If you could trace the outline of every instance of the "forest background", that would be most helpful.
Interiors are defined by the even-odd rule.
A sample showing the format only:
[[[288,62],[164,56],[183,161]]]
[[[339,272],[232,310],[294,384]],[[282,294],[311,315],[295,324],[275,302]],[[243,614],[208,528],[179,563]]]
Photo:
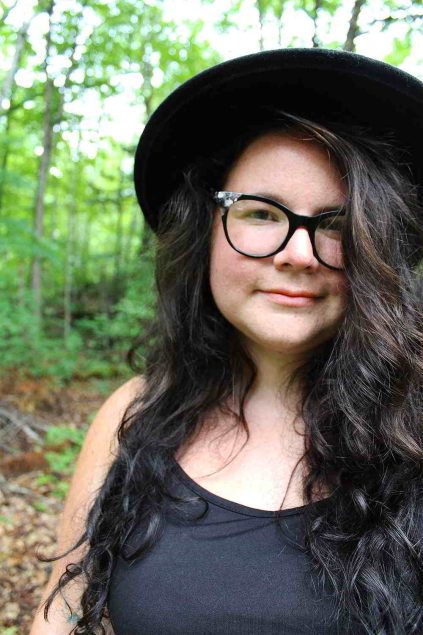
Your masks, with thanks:
[[[27,631],[50,569],[36,560],[36,552],[53,555],[56,521],[87,427],[104,396],[131,375],[125,356],[135,339],[143,336],[154,312],[154,240],[137,206],[132,181],[133,156],[140,133],[153,110],[176,86],[203,69],[234,56],[280,47],[324,47],[353,51],[391,63],[423,78],[423,0],[76,0],[0,0],[0,625],[1,635],[16,635]]]
[[[68,383],[75,378],[105,378],[128,375],[124,356],[135,337],[141,335],[152,314],[154,302],[153,276],[154,240],[137,207],[132,184],[132,159],[138,138],[151,112],[177,85],[208,66],[237,55],[270,48],[298,46],[336,48],[361,53],[393,63],[417,75],[422,74],[423,46],[423,0],[237,0],[4,0],[0,2],[0,288],[0,368],[3,376],[16,373]]]

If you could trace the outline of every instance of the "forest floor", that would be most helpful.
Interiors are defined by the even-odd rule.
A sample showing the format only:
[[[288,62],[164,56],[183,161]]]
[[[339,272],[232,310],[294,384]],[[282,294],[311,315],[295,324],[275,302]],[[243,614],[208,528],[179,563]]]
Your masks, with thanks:
[[[39,445],[33,439],[21,434],[7,435],[7,448],[0,448],[0,635],[24,635],[28,633],[37,606],[51,570],[51,564],[37,561],[37,553],[48,558],[54,555],[55,533],[58,516],[63,506],[63,495],[58,494],[57,482],[69,482],[71,476],[56,474],[51,482],[45,478],[49,469]],[[10,408],[12,412],[21,413],[27,425],[31,420],[40,422],[42,426],[59,426],[85,429],[104,399],[126,379],[94,380],[73,383],[65,387],[56,387],[48,380],[19,379],[10,377],[5,381],[0,381],[0,408]]]

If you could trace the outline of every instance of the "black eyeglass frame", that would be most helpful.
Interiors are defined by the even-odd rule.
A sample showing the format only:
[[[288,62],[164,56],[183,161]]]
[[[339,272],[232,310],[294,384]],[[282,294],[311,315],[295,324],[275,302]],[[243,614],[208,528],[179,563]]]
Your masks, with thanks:
[[[322,219],[338,216],[345,216],[345,213],[340,213],[340,209],[319,214],[312,216],[306,216],[297,214],[279,202],[269,198],[256,195],[224,191],[217,191],[213,193],[213,200],[223,209],[222,218],[223,225],[226,238],[231,247],[240,254],[253,258],[266,258],[274,255],[282,251],[286,246],[298,227],[304,227],[308,232],[310,239],[314,256],[322,265],[333,270],[343,271],[345,269],[331,265],[323,261],[318,255],[315,244],[315,232]],[[227,227],[227,218],[230,206],[239,200],[254,200],[272,205],[284,212],[288,218],[289,223],[289,227],[287,235],[283,242],[277,249],[266,255],[259,256],[250,254],[242,251],[234,246],[230,239]]]

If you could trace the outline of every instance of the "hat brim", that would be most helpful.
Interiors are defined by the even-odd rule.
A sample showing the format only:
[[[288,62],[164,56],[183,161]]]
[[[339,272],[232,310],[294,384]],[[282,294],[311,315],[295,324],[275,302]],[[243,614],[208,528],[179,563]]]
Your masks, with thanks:
[[[157,230],[159,210],[180,183],[184,169],[198,157],[207,155],[244,130],[264,107],[274,107],[311,119],[359,124],[370,128],[377,134],[393,134],[397,144],[404,152],[405,161],[409,164],[415,183],[423,185],[422,149],[423,145],[423,82],[393,66],[356,54],[326,49],[282,49],[249,55],[222,63],[198,74],[183,84],[167,97],[152,115],[141,136],[135,155],[134,178],[137,198],[147,221],[153,229]]]

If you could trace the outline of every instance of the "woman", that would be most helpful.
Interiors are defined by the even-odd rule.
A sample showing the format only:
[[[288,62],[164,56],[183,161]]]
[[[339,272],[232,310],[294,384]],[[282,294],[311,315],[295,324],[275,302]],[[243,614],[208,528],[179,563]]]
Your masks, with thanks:
[[[421,160],[423,87],[416,79],[390,66],[352,54],[333,51],[292,49],[255,54],[219,65],[190,80],[164,101],[145,127],[136,155],[135,186],[144,215],[158,235],[157,266],[158,305],[144,377],[126,384],[106,402],[91,427],[81,453],[59,529],[59,552],[46,593],[50,625],[39,611],[30,634],[55,634],[80,633],[101,632],[100,622],[115,635],[173,633],[281,633],[409,635],[423,631],[422,469],[423,465],[422,396],[422,320],[418,270],[422,255]],[[59,594],[62,590],[73,611],[71,619]]]

